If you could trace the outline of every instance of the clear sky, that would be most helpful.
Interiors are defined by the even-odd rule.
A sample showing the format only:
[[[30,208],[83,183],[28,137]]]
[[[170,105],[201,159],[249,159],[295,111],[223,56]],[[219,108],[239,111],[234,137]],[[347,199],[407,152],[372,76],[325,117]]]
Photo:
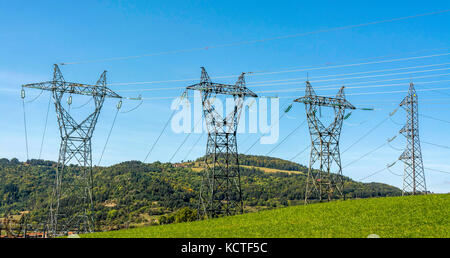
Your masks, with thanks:
[[[51,80],[53,63],[77,63],[60,66],[67,81],[95,83],[102,71],[107,70],[110,87],[127,98],[141,94],[146,99],[135,111],[119,114],[101,165],[109,165],[128,160],[143,160],[171,113],[170,106],[172,98],[156,99],[180,96],[182,89],[146,91],[141,90],[156,88],[185,87],[198,81],[194,80],[161,83],[117,85],[117,83],[143,82],[199,78],[201,65],[205,67],[211,76],[237,75],[241,72],[256,72],[247,77],[248,87],[264,96],[280,96],[281,105],[303,95],[304,81],[308,75],[313,87],[328,87],[333,89],[316,91],[324,95],[336,94],[338,85],[346,85],[348,100],[358,107],[374,107],[375,111],[356,110],[344,123],[341,140],[342,162],[344,166],[371,151],[396,134],[405,120],[405,112],[400,109],[393,116],[348,150],[344,150],[386,118],[404,97],[404,92],[391,92],[407,90],[410,80],[415,82],[420,102],[420,134],[425,167],[450,172],[450,151],[449,124],[450,77],[450,22],[450,12],[358,27],[327,31],[331,28],[353,25],[450,9],[450,1],[165,1],[0,1],[0,103],[2,122],[0,129],[0,157],[26,159],[23,113],[20,91],[22,84]],[[397,160],[406,143],[404,137],[399,136],[391,143],[343,169],[344,174],[356,180],[363,178]],[[44,92],[39,98],[25,105],[30,158],[38,158],[45,122],[49,92]],[[113,120],[117,100],[106,100],[94,135],[93,146],[93,164],[97,164]],[[290,160],[309,144],[309,134],[306,125],[295,132],[270,155]],[[167,129],[147,161],[168,161],[186,136]],[[58,160],[59,136],[54,107],[51,106],[42,154],[43,159]],[[305,120],[304,106],[297,103],[280,122],[280,141]],[[436,192],[450,192],[450,174],[426,170],[427,189]],[[401,187],[402,178],[384,171],[364,180],[386,183]],[[258,138],[260,134],[240,134],[238,144],[240,152],[245,152]],[[198,134],[193,134],[172,161],[181,161],[198,138]],[[266,155],[275,145],[256,144],[247,154]],[[206,141],[204,136],[187,159],[193,159],[204,154]],[[121,111],[125,112],[137,106],[139,101],[125,100]],[[293,160],[307,166],[309,149]],[[147,55],[139,58],[90,62],[97,59]],[[39,90],[26,90],[27,102],[40,94]],[[394,174],[403,173],[403,165],[399,161],[391,169]],[[234,83],[237,78],[217,78],[217,82]],[[81,106],[87,100],[74,98],[73,108]],[[343,67],[338,65],[355,64],[377,61],[383,62]],[[261,39],[274,39],[246,44],[233,44]],[[307,72],[301,67],[323,67]],[[82,116],[81,108],[70,111]],[[299,34],[322,30],[326,31],[307,35]],[[298,36],[276,39],[276,37],[297,34]],[[260,72],[286,71],[281,73],[265,74]],[[445,88],[438,91],[423,91],[432,88]],[[273,80],[282,80],[277,83],[260,83]],[[438,147],[423,142],[444,145]]]

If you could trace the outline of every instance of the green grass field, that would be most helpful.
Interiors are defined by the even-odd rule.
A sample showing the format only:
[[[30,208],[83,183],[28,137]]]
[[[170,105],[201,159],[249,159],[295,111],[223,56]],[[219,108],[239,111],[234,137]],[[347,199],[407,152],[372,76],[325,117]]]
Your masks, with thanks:
[[[303,237],[351,237],[364,238],[371,234],[376,234],[382,237],[450,237],[450,193],[437,195],[394,197],[340,201],[283,208],[260,212],[196,222],[173,224],[87,234],[81,237],[126,238],[138,238],[145,237],[168,238],[176,237],[185,238],[228,237],[232,238],[243,237],[257,238],[278,237],[298,238]]]

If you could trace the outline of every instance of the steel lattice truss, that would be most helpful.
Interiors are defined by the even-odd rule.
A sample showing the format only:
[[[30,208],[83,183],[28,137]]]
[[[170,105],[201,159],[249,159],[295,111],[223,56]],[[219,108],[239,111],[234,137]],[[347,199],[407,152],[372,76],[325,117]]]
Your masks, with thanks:
[[[70,231],[77,232],[92,232],[94,228],[93,211],[92,183],[92,160],[91,139],[102,107],[106,97],[115,98],[120,98],[122,97],[106,87],[106,70],[101,74],[100,78],[95,85],[66,82],[58,66],[55,63],[54,68],[53,80],[47,82],[28,84],[22,86],[26,88],[32,88],[51,91],[55,105],[61,139],[60,148],[54,187],[50,203],[48,227],[49,235],[56,236],[64,234]],[[95,107],[94,110],[86,119],[79,123],[75,120],[63,106],[62,100],[65,93],[72,94],[76,94],[93,97]],[[78,171],[68,174],[68,165],[71,160],[75,160],[77,164],[82,168]]]
[[[356,108],[345,99],[344,91],[344,87],[341,88],[335,98],[319,96],[318,97],[309,82],[307,80],[306,85],[305,96],[295,100],[295,102],[300,102],[305,104],[311,140],[311,150],[305,196],[306,204],[310,198],[315,198],[321,200],[326,199],[331,200],[337,191],[337,196],[342,196],[343,190],[342,167],[340,158],[339,143],[340,135],[346,109],[354,109]],[[323,106],[334,108],[334,120],[327,126],[324,125],[318,116],[319,109]]]
[[[201,78],[200,83],[187,87],[188,90],[197,90],[201,92],[202,98],[203,113],[205,118],[208,132],[208,136],[205,163],[206,167],[200,192],[198,212],[199,217],[205,217],[210,218],[225,215],[230,215],[243,212],[243,206],[237,145],[236,134],[239,120],[245,96],[257,97],[257,95],[245,87],[244,73],[241,74],[235,85],[230,85],[217,83],[213,83],[204,68],[202,66]],[[232,96],[234,100],[234,109],[224,117],[214,108],[213,103],[217,95],[225,95]]]
[[[400,105],[400,106],[404,108],[407,114],[407,120],[405,125],[399,132],[406,137],[407,141],[406,148],[399,158],[405,163],[403,183],[403,195],[410,194],[416,195],[417,194],[426,194],[426,188],[425,175],[423,165],[419,135],[418,104],[418,98],[413,83],[410,83],[408,95],[404,98]]]

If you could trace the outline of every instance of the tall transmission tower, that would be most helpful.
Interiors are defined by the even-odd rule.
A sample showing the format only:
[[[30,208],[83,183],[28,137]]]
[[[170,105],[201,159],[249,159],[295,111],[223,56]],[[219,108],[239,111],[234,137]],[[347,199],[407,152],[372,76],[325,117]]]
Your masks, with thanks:
[[[31,88],[51,91],[55,105],[61,139],[59,155],[55,178],[54,186],[50,202],[48,227],[49,235],[56,236],[66,234],[70,231],[79,232],[92,232],[94,229],[93,208],[92,183],[92,160],[91,139],[101,110],[106,97],[113,98],[122,98],[106,86],[106,71],[103,72],[95,85],[66,82],[58,66],[55,63],[54,67],[53,80],[45,82],[28,84],[21,86],[25,88]],[[73,95],[74,94],[92,97],[94,102],[94,110],[89,116],[80,122],[76,121],[63,106],[62,100],[65,93]],[[75,160],[80,167],[80,171],[68,167],[70,160]]]
[[[295,100],[295,102],[300,102],[305,104],[311,140],[311,147],[310,158],[305,195],[305,204],[312,197],[321,201],[325,199],[331,200],[336,192],[340,198],[343,194],[343,189],[342,166],[340,157],[339,144],[340,135],[346,109],[355,109],[355,107],[346,100],[344,93],[344,86],[340,89],[335,98],[319,96],[317,96],[308,80],[306,84],[305,96]],[[334,111],[334,118],[331,123],[327,126],[320,120],[321,107],[332,107]],[[316,169],[316,164],[320,165]]]
[[[236,135],[239,120],[245,97],[257,97],[257,95],[248,89],[245,85],[244,72],[240,75],[235,85],[213,83],[207,73],[204,67],[202,67],[201,78],[200,83],[187,87],[187,90],[197,90],[201,92],[203,112],[206,122],[208,134],[205,162],[206,167],[203,176],[199,199],[198,213],[200,218],[210,218],[219,216],[243,213],[243,207],[242,194],[240,180],[240,174]],[[234,101],[234,107],[232,111],[224,117],[214,108],[212,99],[215,99],[218,94],[232,96]]]
[[[427,190],[426,189],[425,175],[423,165],[419,135],[418,104],[418,98],[413,83],[411,82],[407,96],[403,100],[399,105],[407,112],[407,117],[405,126],[399,132],[406,137],[407,141],[406,148],[399,158],[399,159],[403,161],[405,165],[404,170],[402,195],[406,195],[410,194],[414,195],[419,194],[426,194]]]

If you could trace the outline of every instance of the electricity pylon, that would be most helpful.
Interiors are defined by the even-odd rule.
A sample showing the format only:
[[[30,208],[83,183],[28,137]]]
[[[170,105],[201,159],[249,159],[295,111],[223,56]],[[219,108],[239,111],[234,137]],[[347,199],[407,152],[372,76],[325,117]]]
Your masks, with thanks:
[[[406,124],[404,126],[399,132],[406,137],[407,141],[406,148],[399,158],[399,159],[403,161],[405,165],[404,169],[402,194],[406,195],[410,194],[414,195],[419,194],[427,194],[425,176],[423,165],[419,135],[418,104],[418,98],[413,83],[411,82],[407,96],[403,100],[400,105],[405,110],[407,114]]]
[[[237,145],[236,134],[239,120],[245,96],[256,97],[258,96],[248,89],[245,85],[244,73],[241,74],[235,85],[221,84],[212,82],[205,69],[202,66],[201,78],[200,83],[187,87],[187,90],[197,90],[201,92],[203,112],[206,122],[208,132],[208,136],[205,160],[205,168],[200,193],[198,211],[199,218],[210,218],[225,215],[230,215],[239,213],[243,213],[243,206]],[[218,94],[232,96],[234,101],[234,107],[232,111],[224,117],[214,108],[212,99],[215,99]]]
[[[342,168],[339,147],[339,140],[346,109],[354,109],[356,108],[345,99],[344,90],[344,86],[340,89],[335,98],[319,96],[317,96],[308,80],[306,84],[305,96],[295,100],[295,102],[300,102],[305,104],[311,140],[311,147],[310,158],[305,195],[305,203],[307,203],[310,197],[318,198],[320,202],[324,199],[330,200],[334,196],[336,191],[340,198],[343,194],[343,187]],[[318,117],[321,107],[332,107],[335,115],[334,120],[326,127]],[[317,162],[319,167],[315,168]]]
[[[53,80],[45,82],[28,84],[21,86],[25,88],[32,88],[51,91],[55,106],[61,139],[58,162],[56,170],[55,181],[50,202],[48,227],[48,231],[51,236],[56,236],[66,234],[70,231],[82,233],[83,232],[92,232],[94,229],[92,188],[93,187],[92,176],[92,160],[91,139],[102,107],[106,97],[115,98],[122,98],[106,86],[106,70],[101,74],[100,78],[95,85],[66,82],[58,66],[55,63],[54,67]],[[70,94],[76,94],[93,97],[94,103],[94,111],[86,118],[82,122],[78,123],[62,105],[62,99],[65,93]],[[69,169],[68,165],[71,160],[75,160],[80,167],[80,170]]]

